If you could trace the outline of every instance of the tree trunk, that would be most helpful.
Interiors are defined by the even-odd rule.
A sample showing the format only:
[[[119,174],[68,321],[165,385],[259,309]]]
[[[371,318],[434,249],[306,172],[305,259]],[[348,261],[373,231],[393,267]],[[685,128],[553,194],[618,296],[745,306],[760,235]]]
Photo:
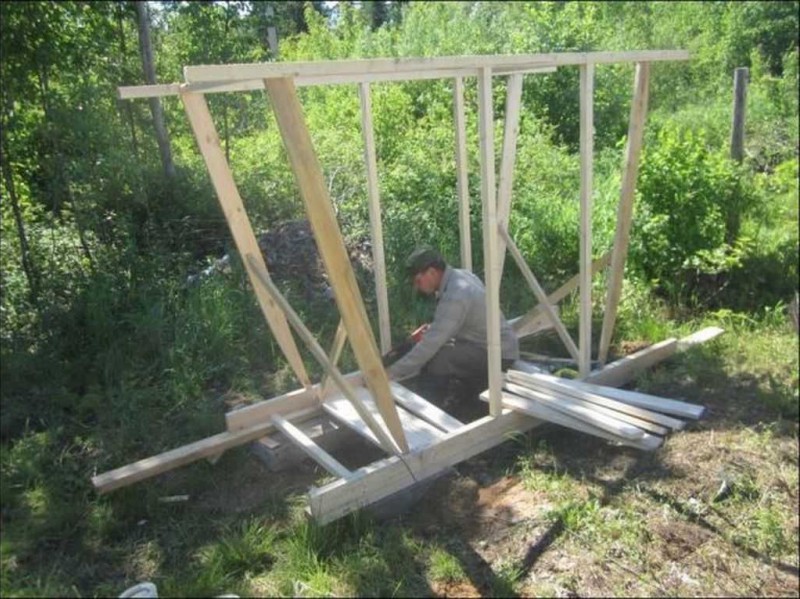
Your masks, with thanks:
[[[146,1],[133,3],[136,7],[140,49],[146,83],[150,85],[156,84],[156,78],[150,32],[149,13]],[[164,114],[159,98],[153,96],[149,101],[155,129],[156,136],[163,168],[167,179],[172,180],[175,174],[174,165],[172,159],[170,142],[165,124]]]
[[[133,102],[122,100],[118,100],[121,110],[124,114],[123,120],[126,120],[130,131],[133,154],[138,160],[139,156],[139,148],[133,112]],[[127,54],[127,50],[125,41],[125,37],[123,17],[123,11],[120,7],[117,12],[120,49],[121,58],[123,65]],[[128,81],[122,81],[123,84],[131,83]],[[126,80],[127,76],[123,75]]]

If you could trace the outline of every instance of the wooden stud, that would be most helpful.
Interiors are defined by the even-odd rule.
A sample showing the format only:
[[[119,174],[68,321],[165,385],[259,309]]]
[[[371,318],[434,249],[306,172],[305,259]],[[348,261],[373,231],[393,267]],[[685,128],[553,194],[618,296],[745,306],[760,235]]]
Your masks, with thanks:
[[[272,417],[273,425],[293,442],[305,453],[332,474],[339,477],[347,478],[352,474],[349,470],[332,456],[318,445],[300,429],[278,414]]]
[[[234,432],[248,428],[261,423],[269,422],[273,414],[284,414],[301,410],[315,409],[321,407],[318,395],[319,386],[315,385],[311,387],[295,390],[277,397],[233,410],[225,414],[226,428],[229,432]]]
[[[319,488],[313,488],[309,493],[309,508],[315,520],[322,525],[390,495],[488,449],[502,442],[515,432],[524,432],[537,425],[539,421],[524,415],[505,410],[496,417],[487,416],[465,425],[456,431],[446,435],[435,444],[402,456],[394,456],[368,465],[353,472],[349,480],[338,480]]]
[[[379,332],[381,351],[382,355],[388,353],[392,346],[384,251],[376,154],[372,116],[370,90],[369,83],[360,83],[359,90],[361,109],[361,121],[367,179],[368,202],[372,241],[372,248],[373,266],[379,322]]]
[[[252,254],[257,264],[266,271],[265,263],[228,164],[220,145],[219,139],[204,97],[198,94],[184,93],[181,98],[216,192],[240,255]],[[254,282],[255,278],[252,265],[244,264],[262,311],[280,347],[301,384],[306,387],[310,386],[310,381],[300,355],[285,318],[269,297]]]
[[[516,155],[520,113],[523,76],[519,74],[515,74],[508,77],[504,136],[502,156],[499,176],[497,196],[497,217],[499,224],[507,230],[508,229],[512,198],[513,178]],[[501,279],[505,260],[506,238],[501,237],[498,244],[498,271]]]
[[[460,253],[460,264],[462,268],[472,271],[470,205],[466,141],[465,110],[463,92],[463,81],[462,77],[455,77],[454,82],[454,118],[456,155],[456,179],[459,213]]]
[[[369,411],[358,399],[350,384],[342,375],[338,368],[330,362],[313,335],[305,326],[302,321],[268,276],[265,270],[256,268],[255,273],[259,282],[284,312],[287,318],[315,358],[351,403],[357,412],[363,419],[365,423],[374,433],[386,451],[390,453],[398,453],[390,437],[385,434],[382,428]],[[249,261],[252,255],[247,255]]]
[[[524,315],[510,322],[519,339],[530,334],[533,328],[535,323],[539,322],[544,313],[544,309],[541,305],[537,305]],[[580,274],[574,276],[568,281],[547,297],[549,303],[554,306],[571,293],[578,288],[580,281]],[[611,252],[607,252],[603,257],[593,260],[591,272],[593,276],[610,264],[611,256]]]
[[[417,416],[446,432],[452,432],[462,427],[463,423],[435,405],[429,402],[400,384],[393,381],[391,384],[391,388],[396,401],[405,408]]]
[[[591,289],[592,231],[591,223],[592,217],[593,139],[593,103],[594,63],[588,62],[580,66],[580,161],[581,167],[580,190],[580,294],[579,339],[580,356],[578,361],[579,377],[584,378],[589,375],[591,358],[591,327],[592,305]]]
[[[483,241],[486,296],[486,316],[489,387],[490,399],[489,406],[491,415],[498,416],[502,408],[500,395],[502,384],[500,328],[499,283],[498,263],[496,254],[498,234],[495,177],[494,142],[493,129],[494,125],[492,97],[492,68],[483,68],[479,74],[478,83],[481,186],[481,198],[483,210]]]
[[[635,76],[634,91],[630,114],[627,145],[617,215],[616,230],[609,276],[605,309],[597,359],[601,365],[606,363],[610,343],[613,333],[622,287],[625,261],[627,256],[633,208],[633,204],[648,101],[649,73],[649,63],[637,63]]]
[[[331,349],[328,354],[328,359],[331,364],[337,366],[347,338],[347,334],[342,320],[340,319],[334,338]],[[326,375],[320,387],[320,397],[324,398],[330,393],[333,387],[333,382],[330,376]]]
[[[516,262],[525,279],[528,283],[547,316],[555,328],[557,333],[571,355],[576,361],[580,361],[579,351],[559,317],[554,308],[549,302],[547,296],[534,275],[526,263],[522,255],[516,245],[511,238],[505,228],[501,225],[499,229],[502,238],[505,242],[507,248]]]
[[[677,350],[677,339],[671,338],[650,346],[605,366],[603,369],[593,372],[585,378],[585,382],[616,387],[623,385],[635,377],[637,373],[671,356]]]
[[[363,301],[352,269],[324,180],[322,170],[313,147],[293,81],[289,79],[265,79],[265,84],[275,115],[306,210],[323,261],[358,364],[392,436],[402,451],[407,451],[408,447],[388,385],[388,378],[370,327]]]

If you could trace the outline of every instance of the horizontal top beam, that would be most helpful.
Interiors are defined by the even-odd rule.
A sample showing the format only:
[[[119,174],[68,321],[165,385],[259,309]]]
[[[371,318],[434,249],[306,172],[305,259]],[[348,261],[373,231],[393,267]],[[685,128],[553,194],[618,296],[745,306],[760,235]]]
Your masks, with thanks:
[[[589,63],[644,62],[671,60],[689,60],[689,52],[684,50],[652,50],[646,51],[530,54],[520,55],[489,55],[411,58],[387,58],[302,62],[278,62],[220,65],[184,66],[184,78],[187,83],[235,81],[244,80],[287,77],[348,75],[361,75],[418,72],[446,69],[513,68],[519,69],[552,66],[579,65]]]

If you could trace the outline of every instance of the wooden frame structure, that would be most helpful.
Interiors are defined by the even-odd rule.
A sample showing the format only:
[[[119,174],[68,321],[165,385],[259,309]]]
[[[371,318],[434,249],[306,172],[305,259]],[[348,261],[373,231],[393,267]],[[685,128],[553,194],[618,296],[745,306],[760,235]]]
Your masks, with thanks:
[[[581,380],[617,386],[630,379],[635,370],[677,350],[675,339],[646,356],[591,372],[591,288],[593,275],[610,264],[608,291],[598,355],[601,364],[605,363],[614,326],[628,244],[635,184],[647,105],[650,62],[690,59],[686,50],[353,60],[300,63],[270,63],[184,67],[185,84],[120,87],[121,99],[178,95],[182,102],[237,247],[268,324],[302,387],[298,390],[226,414],[226,432],[94,477],[94,486],[102,492],[120,487],[279,430],[338,479],[309,493],[310,512],[321,522],[330,521],[419,481],[503,441],[508,432],[528,430],[540,421],[503,407],[500,344],[500,313],[499,292],[506,248],[511,253],[540,304],[513,324],[520,337],[541,324],[551,324],[578,365]],[[388,378],[380,357],[391,345],[376,154],[371,111],[370,82],[449,78],[453,83],[456,170],[462,267],[472,269],[463,82],[465,77],[477,77],[484,271],[487,294],[488,393],[489,415],[466,426]],[[262,89],[268,95],[341,316],[333,347],[325,353],[271,280],[208,110],[204,94]],[[547,296],[508,232],[524,74],[548,73],[566,67],[578,67],[580,103],[580,213],[578,274],[554,293]],[[378,340],[373,335],[295,88],[323,84],[356,84],[360,100],[378,313]],[[618,62],[636,63],[635,78],[614,248],[610,254],[593,262],[591,236],[594,66]],[[323,410],[380,446],[389,457],[352,472],[313,442],[297,424]],[[495,163],[493,78],[508,77],[503,144],[499,172]],[[580,291],[579,341],[576,345],[558,316],[557,303],[578,287]],[[289,327],[296,332],[326,372],[325,380],[312,385]],[[336,364],[347,339],[353,350],[360,372],[343,375]]]

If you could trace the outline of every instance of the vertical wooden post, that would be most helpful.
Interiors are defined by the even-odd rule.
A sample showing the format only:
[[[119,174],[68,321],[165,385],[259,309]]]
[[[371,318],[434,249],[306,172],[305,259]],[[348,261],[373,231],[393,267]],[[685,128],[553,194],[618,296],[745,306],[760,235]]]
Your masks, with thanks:
[[[744,132],[746,105],[747,85],[749,72],[747,68],[736,68],[734,74],[734,98],[731,139],[731,158],[741,164],[744,156]]]
[[[363,81],[359,86],[361,113],[362,134],[364,142],[364,152],[366,168],[369,215],[371,228],[373,265],[379,322],[379,330],[381,353],[385,354],[390,351],[391,347],[390,313],[388,307],[388,299],[380,204],[374,135],[371,112],[371,100],[369,83]]]
[[[594,63],[587,63],[580,66],[580,164],[581,168],[580,189],[580,249],[579,253],[580,297],[579,340],[580,358],[578,366],[580,379],[587,377],[590,372],[591,348],[591,326],[592,304],[591,291],[592,229],[591,225],[592,215],[593,143],[593,91]]]
[[[293,81],[287,78],[265,79],[264,82],[279,128],[321,256],[325,265],[340,313],[363,377],[390,432],[403,452],[408,452],[408,446],[375,340],[371,330],[363,302],[324,180],[322,170],[312,144]]]
[[[648,102],[649,76],[649,63],[637,63],[636,68],[633,97],[631,106],[626,153],[623,168],[620,197],[618,206],[616,228],[602,329],[598,353],[598,359],[601,365],[605,364],[614,328],[621,293],[625,263],[627,255],[637,175]]]
[[[454,109],[456,173],[457,193],[459,205],[460,261],[461,268],[472,271],[471,244],[470,201],[468,182],[468,175],[466,141],[465,112],[463,93],[463,81],[462,77],[455,77],[453,91],[454,99]]]
[[[510,214],[514,171],[518,136],[522,86],[523,78],[522,74],[513,74],[508,77],[504,137],[497,196],[497,218],[499,223],[507,229]],[[502,277],[506,252],[506,241],[502,235],[499,239],[498,252],[498,268],[499,276]]]
[[[187,92],[182,92],[181,97],[190,123],[235,242],[262,311],[278,343],[299,381],[307,388],[311,385],[299,352],[283,313],[258,283],[258,279],[252,267],[243,257],[249,254],[253,255],[255,260],[266,269],[265,263],[228,164],[223,153],[206,101],[202,94]]]
[[[499,294],[499,278],[497,257],[498,235],[497,208],[496,201],[492,89],[492,69],[484,66],[478,73],[478,97],[480,148],[481,192],[483,223],[483,244],[486,293],[486,318],[489,384],[489,406],[491,416],[498,416],[502,413],[501,398],[502,377],[501,366],[500,319]]]

